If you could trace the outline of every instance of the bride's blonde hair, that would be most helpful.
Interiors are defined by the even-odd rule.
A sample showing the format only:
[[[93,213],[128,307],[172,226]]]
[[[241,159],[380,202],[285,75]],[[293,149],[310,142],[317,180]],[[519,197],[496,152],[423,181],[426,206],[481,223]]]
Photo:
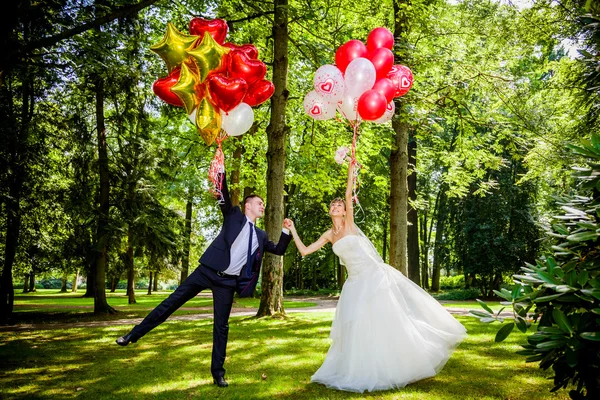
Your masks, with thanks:
[[[338,198],[334,198],[330,203],[329,207],[330,209],[332,205],[336,203],[341,203],[345,206],[343,207],[346,208],[346,204],[344,199],[337,197]]]

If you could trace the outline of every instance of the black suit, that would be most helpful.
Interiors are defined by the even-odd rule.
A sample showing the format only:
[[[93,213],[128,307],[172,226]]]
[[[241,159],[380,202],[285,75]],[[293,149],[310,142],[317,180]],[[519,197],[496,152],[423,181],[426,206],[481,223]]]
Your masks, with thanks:
[[[234,291],[243,297],[252,295],[257,282],[263,255],[265,251],[278,255],[283,255],[292,237],[282,232],[279,242],[276,244],[268,240],[267,233],[255,226],[259,247],[251,256],[252,261],[245,266],[238,277],[217,275],[229,267],[231,246],[246,224],[247,219],[238,206],[232,206],[224,174],[222,174],[222,184],[223,201],[220,207],[224,217],[222,228],[218,235],[205,252],[200,259],[200,265],[171,295],[160,304],[138,325],[134,327],[131,333],[136,340],[167,319],[171,314],[201,291],[210,288],[213,294],[214,321],[213,330],[213,345],[211,371],[214,378],[223,377],[225,373],[223,366],[225,360],[228,332],[228,320],[232,307]]]

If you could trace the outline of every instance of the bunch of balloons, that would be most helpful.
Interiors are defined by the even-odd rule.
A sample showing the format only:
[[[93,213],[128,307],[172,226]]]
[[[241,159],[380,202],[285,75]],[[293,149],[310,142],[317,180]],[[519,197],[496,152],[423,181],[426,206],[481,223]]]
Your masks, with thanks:
[[[369,34],[366,45],[358,40],[350,40],[338,48],[335,55],[335,65],[324,65],[317,70],[314,76],[314,90],[308,93],[304,100],[304,109],[309,116],[317,120],[325,120],[335,117],[336,109],[355,126],[363,120],[383,124],[391,119],[395,110],[393,99],[407,93],[413,84],[413,75],[409,68],[399,64],[395,66],[393,52],[394,38],[392,33],[384,27],[374,28]]]
[[[258,50],[251,44],[237,45],[225,41],[228,30],[227,22],[221,19],[208,20],[201,18],[193,18],[190,22],[189,29],[190,35],[178,31],[173,24],[168,23],[165,37],[158,43],[150,48],[164,59],[169,74],[165,77],[158,79],[153,86],[154,93],[164,101],[174,106],[185,107],[187,114],[196,125],[201,136],[207,145],[211,145],[219,136],[221,130],[231,137],[243,134],[253,125],[254,113],[251,107],[259,105],[271,97],[274,92],[274,84],[265,79],[266,65],[258,59]]]

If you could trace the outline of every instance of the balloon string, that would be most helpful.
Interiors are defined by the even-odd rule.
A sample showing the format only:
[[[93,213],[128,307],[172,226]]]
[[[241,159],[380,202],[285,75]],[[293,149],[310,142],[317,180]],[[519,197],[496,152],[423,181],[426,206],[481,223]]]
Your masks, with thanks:
[[[221,176],[224,172],[224,154],[222,148],[222,142],[227,138],[227,134],[221,131],[215,140],[217,144],[217,149],[209,167],[208,176],[213,186],[210,188],[210,192],[216,197],[219,204],[223,204],[224,200],[222,191],[223,187],[223,181]]]

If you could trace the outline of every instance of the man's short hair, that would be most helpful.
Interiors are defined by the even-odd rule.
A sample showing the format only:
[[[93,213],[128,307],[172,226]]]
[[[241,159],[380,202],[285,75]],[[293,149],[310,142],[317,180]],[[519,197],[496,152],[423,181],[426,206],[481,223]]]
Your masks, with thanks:
[[[242,203],[242,209],[245,210],[245,206],[246,202],[254,198],[260,198],[264,203],[264,199],[260,196],[256,194],[251,194],[246,196],[245,196]]]

